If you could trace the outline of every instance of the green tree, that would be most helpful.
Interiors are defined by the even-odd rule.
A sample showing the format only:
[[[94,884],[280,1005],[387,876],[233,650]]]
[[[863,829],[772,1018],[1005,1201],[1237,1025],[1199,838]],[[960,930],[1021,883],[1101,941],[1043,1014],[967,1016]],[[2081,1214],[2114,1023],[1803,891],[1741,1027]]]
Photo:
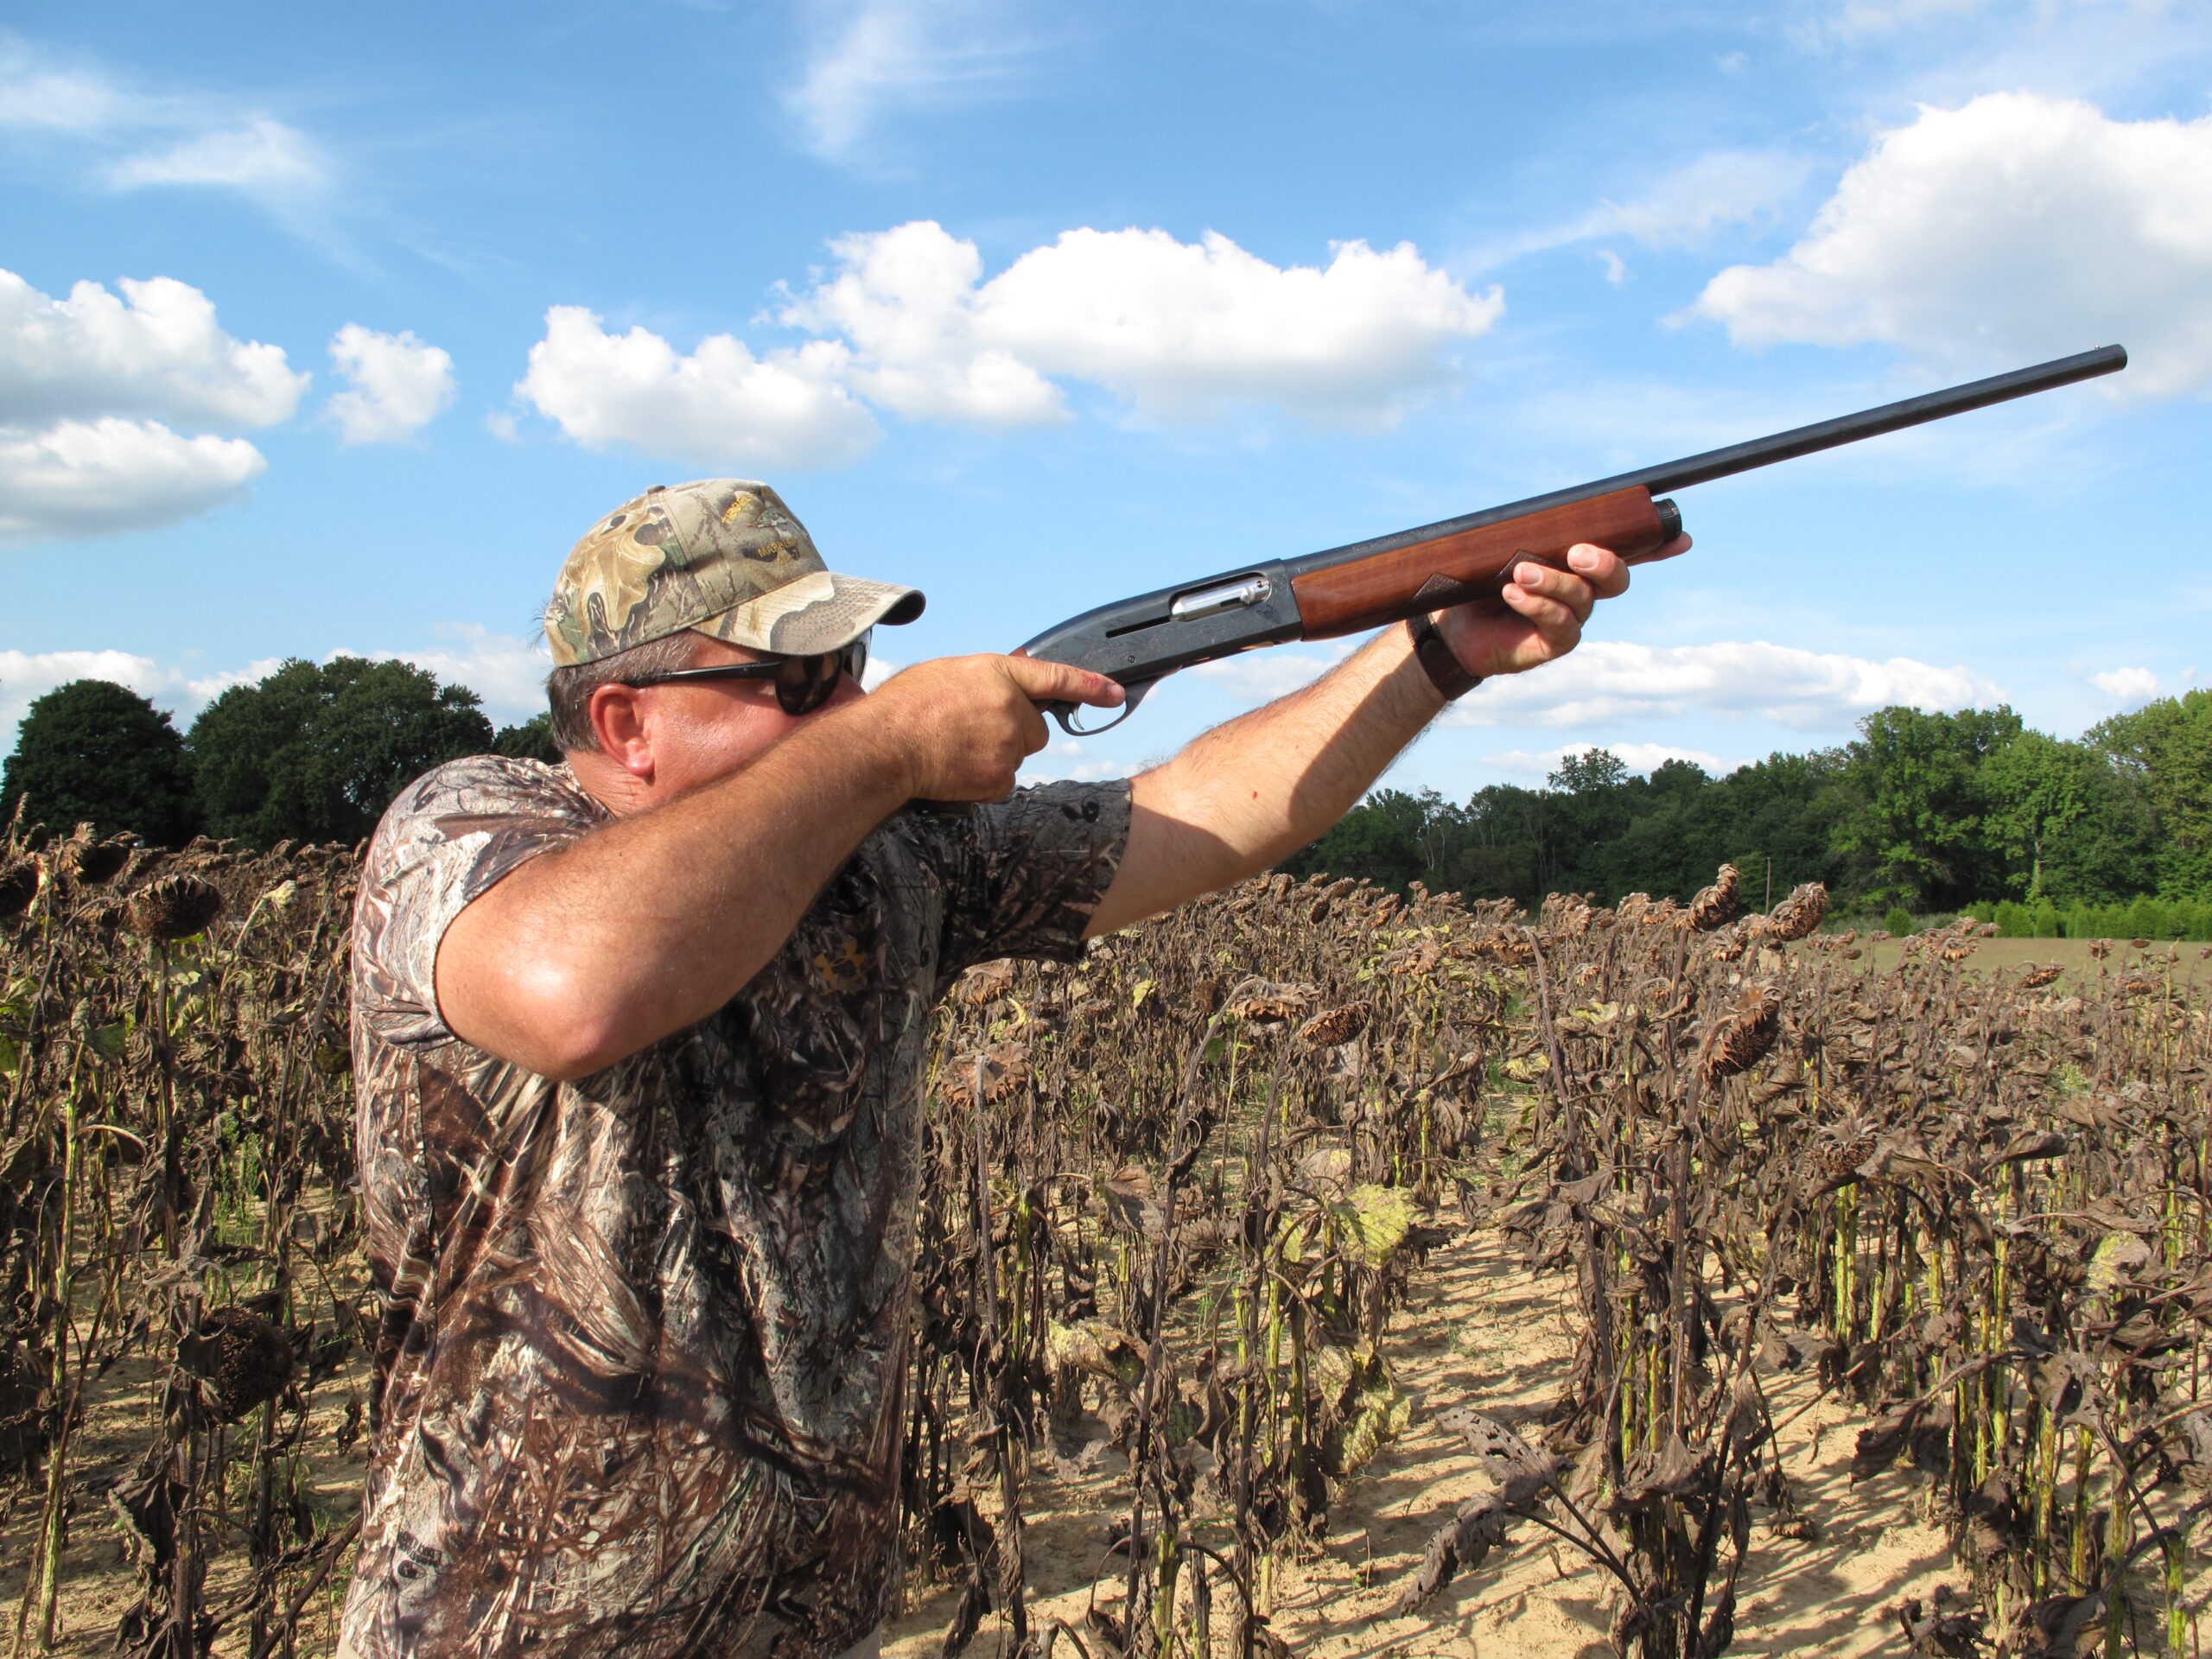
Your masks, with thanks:
[[[1630,782],[1630,771],[1624,760],[1610,750],[1595,747],[1564,755],[1556,768],[1546,778],[1548,788],[1570,796],[1599,796],[1618,789]]]
[[[1631,775],[1625,762],[1610,750],[1596,748],[1565,756],[1548,778],[1541,828],[1547,845],[1541,864],[1547,870],[1546,889],[1598,893],[1605,885],[1603,851],[1619,838],[1647,809],[1650,791],[1646,780]]]
[[[2107,754],[2085,743],[2066,742],[2031,729],[1985,760],[1980,773],[1986,833],[2009,863],[2005,883],[2031,906],[2046,896],[2059,903],[2115,901],[2142,891],[2154,860],[2150,816],[2136,793],[2117,772]]]
[[[1580,851],[1571,882],[1611,903],[1632,892],[1681,897],[1709,880],[1719,859],[1706,856],[1725,802],[1726,789],[1692,762],[1671,760],[1655,770],[1635,788],[1626,820],[1616,833]]]
[[[1320,873],[1366,879],[1402,892],[1414,879],[1425,879],[1424,833],[1428,826],[1431,804],[1442,804],[1432,791],[1421,797],[1382,789],[1352,809],[1324,835],[1282,864],[1281,868],[1294,875]]]
[[[1895,705],[1869,715],[1860,723],[1861,738],[1848,747],[1845,780],[1853,799],[1852,809],[1837,826],[1834,845],[1850,862],[1860,890],[1875,901],[1921,911],[1954,907],[2001,889],[2002,853],[1992,846],[1984,824],[1986,802],[1979,774],[1984,760],[2019,737],[2023,723],[2009,707],[1942,715]]]
[[[1842,864],[1834,847],[1836,826],[1850,808],[1843,781],[1848,763],[1844,751],[1830,749],[1795,755],[1777,753],[1732,772],[1720,785],[1713,836],[1700,850],[1705,854],[1695,874],[1700,885],[1710,880],[1720,862],[1733,862],[1748,875],[1756,870],[1764,886],[1770,863],[1773,891],[1780,894],[1802,882],[1822,881],[1834,888],[1843,886]]]
[[[180,846],[197,833],[200,817],[182,738],[167,714],[123,685],[87,678],[69,683],[33,701],[18,730],[16,746],[0,771],[0,823],[11,817],[22,799],[28,817],[65,832],[79,822],[92,822],[100,832],[134,831],[150,844]]]
[[[291,658],[257,684],[227,690],[202,712],[188,734],[200,799],[214,832],[265,847],[285,838],[347,842],[366,837],[392,797],[412,779],[448,760],[489,750],[494,734],[467,687],[440,684],[435,676],[408,663],[340,657],[321,664]]]
[[[1552,794],[1510,784],[1484,787],[1471,798],[1462,816],[1464,829],[1452,865],[1455,884],[1470,899],[1510,898],[1525,906],[1532,906],[1551,887],[1560,863],[1553,828]]]
[[[491,752],[508,758],[534,760],[550,765],[561,765],[564,757],[551,736],[550,714],[541,713],[522,724],[501,728],[493,740]]]
[[[2138,792],[2152,817],[2158,843],[2157,884],[2162,895],[2171,898],[2212,898],[2212,692],[2198,689],[2179,697],[2158,700],[2136,711],[2110,719],[2085,734],[2084,741],[2102,752]]]

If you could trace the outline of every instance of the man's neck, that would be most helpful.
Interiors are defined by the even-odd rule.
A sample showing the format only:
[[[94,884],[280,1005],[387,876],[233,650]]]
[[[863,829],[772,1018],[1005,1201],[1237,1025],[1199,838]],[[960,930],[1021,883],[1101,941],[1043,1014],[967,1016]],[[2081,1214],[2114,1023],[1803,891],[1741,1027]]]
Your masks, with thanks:
[[[564,757],[572,773],[584,791],[616,817],[631,816],[657,804],[653,787],[597,751],[567,751]]]

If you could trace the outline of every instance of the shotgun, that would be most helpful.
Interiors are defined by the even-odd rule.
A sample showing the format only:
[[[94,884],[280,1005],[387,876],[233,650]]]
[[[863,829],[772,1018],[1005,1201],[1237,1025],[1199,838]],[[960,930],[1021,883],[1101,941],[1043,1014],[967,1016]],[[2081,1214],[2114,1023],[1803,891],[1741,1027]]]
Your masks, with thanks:
[[[1127,718],[1159,680],[1178,670],[1276,643],[1337,638],[1499,593],[1517,564],[1531,561],[1563,569],[1568,549],[1585,542],[1610,549],[1631,565],[1647,560],[1681,533],[1681,517],[1666,493],[2118,371],[2128,362],[2124,347],[2113,345],[1713,451],[1334,549],[1259,563],[1100,607],[1048,629],[1021,647],[1028,655],[1103,672],[1125,687],[1127,701],[1106,725],[1078,728],[1076,704],[1045,704],[1070,735],[1096,735]]]

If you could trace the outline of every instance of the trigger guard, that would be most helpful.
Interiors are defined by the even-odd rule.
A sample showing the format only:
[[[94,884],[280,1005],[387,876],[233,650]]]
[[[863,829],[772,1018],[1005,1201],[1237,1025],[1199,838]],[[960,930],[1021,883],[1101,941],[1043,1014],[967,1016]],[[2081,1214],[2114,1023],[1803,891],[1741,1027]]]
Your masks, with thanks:
[[[1116,718],[1101,726],[1085,728],[1076,723],[1076,717],[1083,712],[1084,705],[1055,706],[1049,710],[1067,735],[1077,737],[1097,735],[1111,730],[1124,721],[1134,712],[1135,704],[1133,700],[1116,712]]]
[[[1045,704],[1045,708],[1058,721],[1065,734],[1076,737],[1099,735],[1113,729],[1129,717],[1158,681],[1154,678],[1124,684],[1126,700],[1113,719],[1100,726],[1085,728],[1076,724],[1077,718],[1087,706],[1058,702]]]

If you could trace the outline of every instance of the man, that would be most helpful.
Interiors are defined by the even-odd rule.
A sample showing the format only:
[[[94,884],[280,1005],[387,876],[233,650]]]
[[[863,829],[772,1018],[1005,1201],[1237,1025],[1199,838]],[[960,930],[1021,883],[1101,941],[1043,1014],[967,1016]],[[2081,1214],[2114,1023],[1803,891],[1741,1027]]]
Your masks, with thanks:
[[[566,766],[483,757],[443,766],[402,792],[371,843],[356,916],[353,974],[359,1154],[373,1274],[381,1299],[368,1491],[343,1653],[822,1656],[872,1650],[896,1584],[899,1451],[918,1177],[918,1083],[931,1007],[970,963],[1009,955],[1071,960],[1094,938],[1261,870],[1332,824],[1471,677],[1532,668],[1572,648],[1596,598],[1624,591],[1628,574],[1609,551],[1576,548],[1569,573],[1525,565],[1499,605],[1444,613],[1423,639],[1395,626],[1313,685],[1211,732],[1135,781],[1014,790],[1018,766],[1046,741],[1039,702],[1116,705],[1121,690],[1097,675],[1020,656],[924,662],[865,696],[857,681],[869,629],[918,615],[921,594],[827,571],[805,531],[766,485],[717,480],[647,492],[599,523],[569,556],[547,614],[553,727]]]

